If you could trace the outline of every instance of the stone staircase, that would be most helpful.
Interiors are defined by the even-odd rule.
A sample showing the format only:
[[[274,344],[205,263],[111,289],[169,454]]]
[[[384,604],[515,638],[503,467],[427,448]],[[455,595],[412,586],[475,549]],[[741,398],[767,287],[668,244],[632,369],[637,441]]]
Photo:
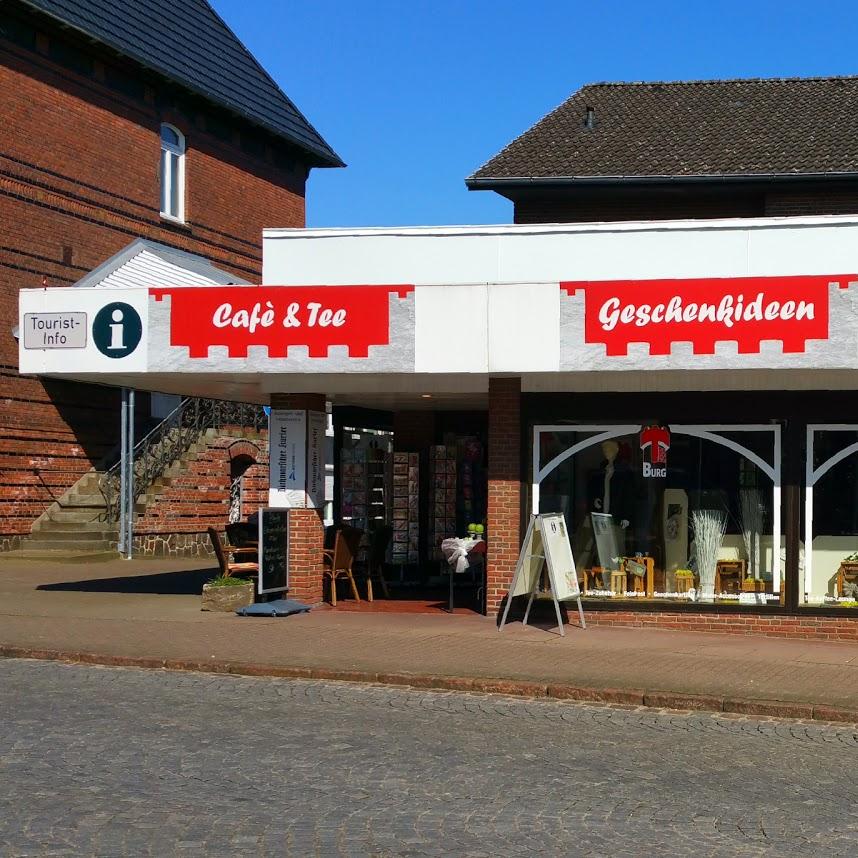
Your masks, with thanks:
[[[109,484],[114,502],[118,492],[118,470],[115,466],[108,471],[93,470],[86,473],[58,499],[34,522],[30,534],[23,539],[21,549],[13,553],[19,556],[46,559],[104,559],[117,557],[118,528],[116,507],[110,508],[104,494]],[[241,426],[253,406],[209,400],[184,400],[180,407],[136,444],[134,462],[137,497],[134,508],[135,515],[140,516],[206,448],[209,442],[219,434],[223,425]],[[259,427],[246,427],[226,433],[240,437],[255,437]],[[183,420],[184,413],[189,413],[193,419]]]
[[[30,534],[23,539],[20,552],[22,556],[55,557],[61,559],[69,555],[105,555],[116,556],[118,533],[116,525],[107,522],[105,499],[99,489],[100,471],[90,471],[85,474],[42,514],[34,523]]]

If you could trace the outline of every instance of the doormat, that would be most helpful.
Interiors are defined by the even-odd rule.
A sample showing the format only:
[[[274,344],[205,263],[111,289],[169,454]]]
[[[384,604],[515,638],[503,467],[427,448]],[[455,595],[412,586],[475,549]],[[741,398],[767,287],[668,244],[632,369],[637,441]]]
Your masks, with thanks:
[[[294,599],[278,599],[267,602],[258,603],[237,609],[235,613],[240,616],[282,617],[305,612],[309,612],[310,607]]]

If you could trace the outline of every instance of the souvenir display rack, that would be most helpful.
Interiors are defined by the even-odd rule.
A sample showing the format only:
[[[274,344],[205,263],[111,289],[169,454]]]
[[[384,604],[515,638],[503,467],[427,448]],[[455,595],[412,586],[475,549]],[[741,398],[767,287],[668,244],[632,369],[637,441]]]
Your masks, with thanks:
[[[456,536],[457,484],[457,455],[455,446],[436,445],[429,449],[429,510],[428,523],[430,556],[436,559],[443,557],[440,547],[442,541],[447,538]]]
[[[394,452],[393,457],[393,474],[392,479],[393,507],[392,511],[393,533],[391,559],[394,564],[417,564],[419,560],[419,453]]]

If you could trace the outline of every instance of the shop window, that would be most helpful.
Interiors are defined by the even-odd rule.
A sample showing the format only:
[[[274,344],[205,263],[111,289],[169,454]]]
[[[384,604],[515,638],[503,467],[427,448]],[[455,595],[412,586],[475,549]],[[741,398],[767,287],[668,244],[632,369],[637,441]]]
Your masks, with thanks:
[[[804,539],[799,566],[805,605],[858,608],[858,425],[820,424],[808,426],[805,482]]]
[[[747,604],[777,603],[781,599],[784,553],[781,531],[780,425],[698,426],[644,422],[613,426],[534,426],[532,512],[562,512],[567,520],[579,578],[587,597],[605,599],[648,599]]]
[[[173,125],[163,124],[161,128],[160,197],[161,216],[180,221],[184,221],[185,143],[185,137]]]

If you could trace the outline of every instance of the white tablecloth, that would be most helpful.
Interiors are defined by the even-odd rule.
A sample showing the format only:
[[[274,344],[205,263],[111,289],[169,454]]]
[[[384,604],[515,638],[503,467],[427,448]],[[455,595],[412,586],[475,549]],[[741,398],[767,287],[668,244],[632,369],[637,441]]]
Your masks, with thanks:
[[[443,540],[440,547],[443,554],[449,565],[453,567],[453,571],[460,574],[466,571],[470,566],[470,561],[467,554],[478,544],[483,540],[480,538],[461,538],[453,537]]]

